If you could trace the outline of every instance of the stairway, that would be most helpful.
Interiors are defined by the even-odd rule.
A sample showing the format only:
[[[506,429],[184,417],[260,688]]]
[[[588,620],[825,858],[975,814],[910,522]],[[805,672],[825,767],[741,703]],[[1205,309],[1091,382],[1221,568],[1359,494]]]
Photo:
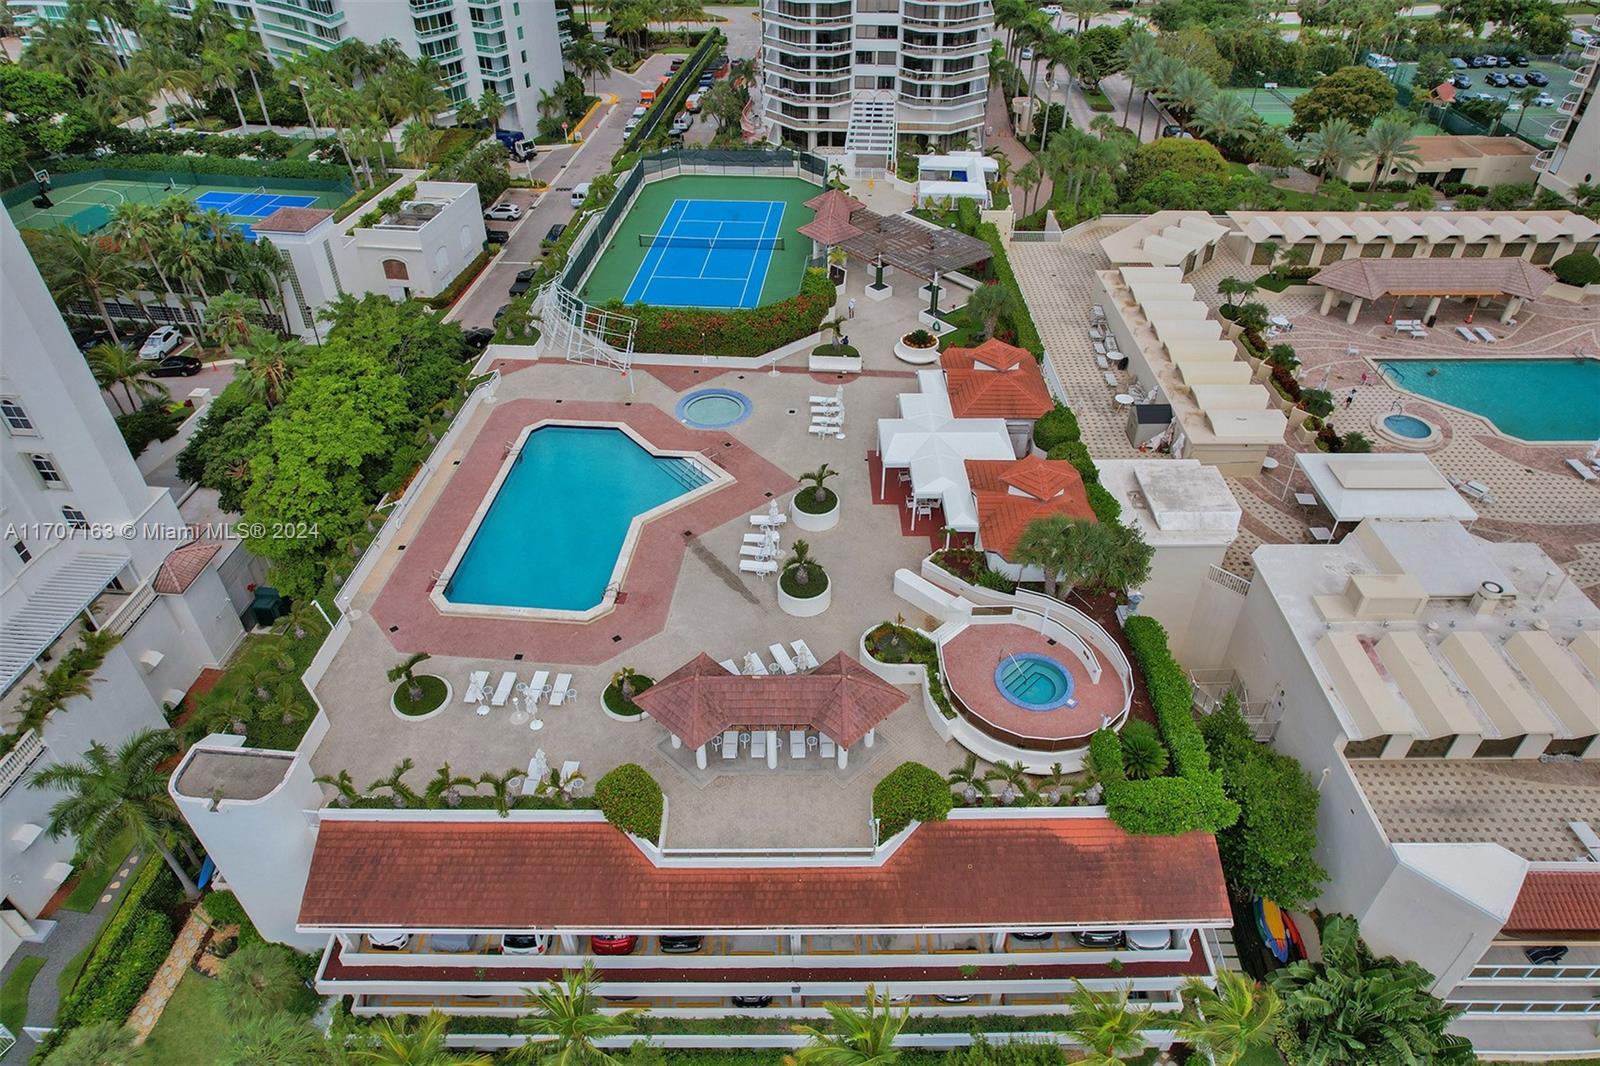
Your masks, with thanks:
[[[895,151],[897,135],[896,105],[892,92],[859,94],[853,98],[846,138],[845,152],[854,156],[856,167],[887,166]]]

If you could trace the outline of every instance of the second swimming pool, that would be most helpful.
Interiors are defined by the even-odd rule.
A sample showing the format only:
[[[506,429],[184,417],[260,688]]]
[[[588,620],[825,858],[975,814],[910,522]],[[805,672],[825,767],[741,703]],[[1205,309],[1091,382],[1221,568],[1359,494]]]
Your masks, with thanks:
[[[1379,367],[1391,382],[1420,396],[1482,415],[1504,434],[1530,441],[1590,441],[1600,436],[1600,359],[1553,358],[1549,359],[1412,359],[1379,361]]]

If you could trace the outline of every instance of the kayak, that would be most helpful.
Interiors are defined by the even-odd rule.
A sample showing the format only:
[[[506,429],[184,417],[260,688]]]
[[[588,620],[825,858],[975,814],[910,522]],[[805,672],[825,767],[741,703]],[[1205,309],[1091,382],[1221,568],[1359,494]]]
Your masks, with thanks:
[[[1289,959],[1290,942],[1285,926],[1286,917],[1274,901],[1257,897],[1254,907],[1257,927],[1264,943],[1279,963],[1287,963]]]
[[[1292,946],[1291,961],[1302,960],[1308,958],[1304,942],[1296,924],[1291,916],[1287,912],[1283,912],[1283,919],[1288,937]]]

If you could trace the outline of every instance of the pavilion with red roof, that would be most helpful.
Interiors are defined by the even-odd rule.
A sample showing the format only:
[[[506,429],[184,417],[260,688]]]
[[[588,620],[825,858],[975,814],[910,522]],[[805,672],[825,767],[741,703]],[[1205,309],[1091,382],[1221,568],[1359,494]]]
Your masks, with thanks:
[[[1028,350],[991,338],[972,348],[951,347],[940,356],[953,415],[958,418],[996,418],[1005,420],[1017,455],[1026,455],[1031,444],[1033,422],[1053,408],[1054,403],[1037,361]]]
[[[1010,558],[1023,532],[1032,521],[1054,515],[1089,522],[1098,521],[1088,501],[1082,477],[1071,463],[1032,455],[1015,461],[969,460],[964,464],[977,506],[980,524],[975,546],[987,553],[991,567],[1018,579],[1025,579],[1023,569]]]

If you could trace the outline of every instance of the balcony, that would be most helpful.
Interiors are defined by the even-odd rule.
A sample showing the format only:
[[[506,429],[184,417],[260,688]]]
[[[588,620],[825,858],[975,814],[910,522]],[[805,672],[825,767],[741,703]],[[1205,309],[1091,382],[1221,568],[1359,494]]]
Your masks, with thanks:
[[[1501,942],[1492,946],[1463,980],[1461,984],[1502,983],[1525,984],[1539,982],[1567,984],[1600,985],[1600,946],[1571,945],[1565,956],[1557,963],[1535,964],[1529,962],[1521,945]],[[1458,993],[1464,996],[1482,996],[1475,989],[1470,992],[1458,988]]]
[[[1589,65],[1581,69],[1573,75],[1571,82],[1572,87],[1580,90],[1589,86],[1593,79],[1596,67],[1594,63]]]
[[[1543,172],[1548,168],[1552,160],[1554,153],[1554,149],[1541,151],[1532,162],[1532,169],[1536,172]]]
[[[22,778],[30,767],[44,754],[45,746],[38,731],[30,729],[18,739],[15,745],[4,757],[0,757],[0,795],[4,794],[15,783]]]
[[[952,44],[914,44],[902,41],[901,50],[902,55],[939,59],[960,58],[972,55],[981,55],[987,53],[992,44],[992,39],[980,36],[977,40]]]
[[[1559,113],[1569,116],[1575,115],[1582,100],[1584,94],[1580,91],[1569,93],[1563,97],[1558,106]]]
[[[428,28],[414,27],[414,34],[418,42],[424,42],[437,40],[456,35],[460,32],[460,28],[452,21],[441,26],[436,26]]]
[[[783,52],[792,52],[810,54],[835,54],[848,53],[853,50],[853,41],[848,36],[838,41],[820,41],[814,39],[800,42],[786,40],[770,33],[763,37],[763,46]]]
[[[410,0],[410,9],[412,13],[418,14],[437,11],[452,8],[455,0]]]
[[[979,66],[971,69],[951,72],[927,71],[905,68],[901,68],[898,72],[902,80],[919,84],[936,85],[944,85],[972,80],[976,78],[984,78],[987,72],[985,67]]]
[[[830,5],[830,9],[825,13],[800,14],[788,13],[778,9],[767,10],[762,13],[765,21],[805,28],[834,27],[849,28],[852,23],[852,17],[848,3],[843,5]]]
[[[344,10],[334,10],[324,4],[310,3],[303,5],[287,0],[257,0],[258,6],[282,11],[330,28],[341,25],[347,20]]]
[[[826,91],[828,83],[817,83],[809,87],[805,94],[770,83],[765,86],[764,92],[770,98],[800,105],[818,104],[827,105],[848,101],[852,94],[848,81],[832,83],[838,87],[832,92]]]
[[[1581,54],[1584,59],[1591,60],[1600,60],[1600,40],[1598,40],[1585,47]]]
[[[992,24],[992,14],[984,10],[969,16],[952,16],[948,14],[932,15],[915,15],[909,7],[902,12],[902,25],[908,29],[953,30],[971,29]]]
[[[1573,120],[1563,116],[1552,121],[1547,128],[1544,139],[1553,143],[1560,143],[1564,138]]]

